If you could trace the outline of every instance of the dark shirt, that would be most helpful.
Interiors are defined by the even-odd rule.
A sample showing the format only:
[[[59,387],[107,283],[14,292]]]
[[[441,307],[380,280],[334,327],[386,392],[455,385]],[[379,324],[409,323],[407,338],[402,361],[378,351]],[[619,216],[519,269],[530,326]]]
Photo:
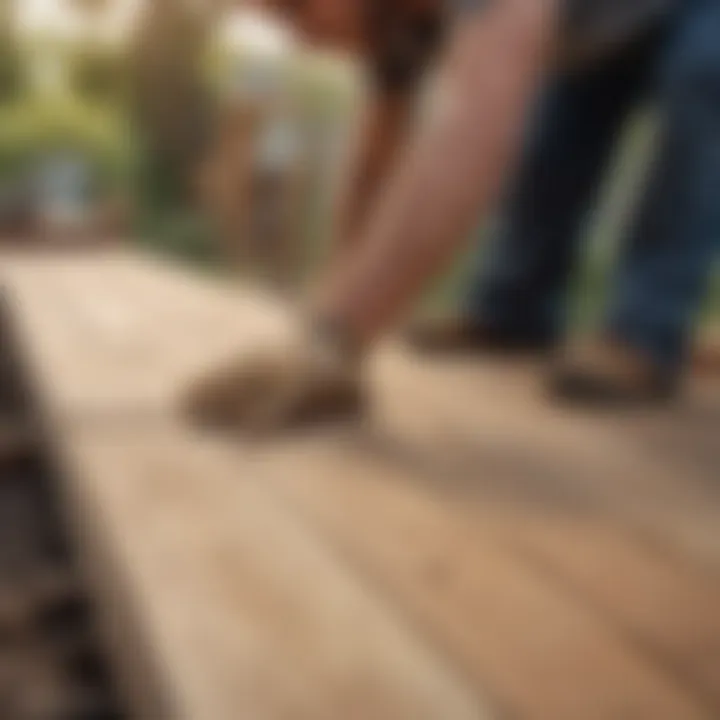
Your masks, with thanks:
[[[633,40],[654,29],[668,17],[680,0],[567,0],[567,5],[563,19],[559,42],[560,62],[565,66],[582,64],[602,56],[613,48]]]
[[[376,77],[381,86],[392,90],[410,87],[420,77],[441,43],[445,30],[450,23],[466,14],[481,12],[483,7],[496,0],[368,0],[369,31]],[[647,32],[663,20],[681,0],[567,0],[559,36],[559,63],[566,67],[590,62],[615,47]]]

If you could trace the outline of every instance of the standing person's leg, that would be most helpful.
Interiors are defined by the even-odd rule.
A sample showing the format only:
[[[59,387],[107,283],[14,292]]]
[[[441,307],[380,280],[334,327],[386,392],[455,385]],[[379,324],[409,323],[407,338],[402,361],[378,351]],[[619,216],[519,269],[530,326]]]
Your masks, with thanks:
[[[680,375],[720,243],[720,42],[720,0],[688,0],[663,58],[660,81],[663,130],[656,163],[617,277],[607,325],[610,338],[640,360],[634,365],[647,371],[617,374],[612,367],[576,367],[570,374],[573,382],[565,383],[565,395],[620,396],[628,378],[635,389],[630,395],[665,394],[673,389]]]
[[[657,54],[660,37],[656,33],[590,71],[558,79],[543,100],[520,171],[496,235],[473,284],[465,314],[472,320],[500,334],[538,344],[555,343],[563,330],[565,298],[570,274],[574,266],[582,227],[609,162],[616,140],[629,113],[636,105],[646,87],[648,72]]]

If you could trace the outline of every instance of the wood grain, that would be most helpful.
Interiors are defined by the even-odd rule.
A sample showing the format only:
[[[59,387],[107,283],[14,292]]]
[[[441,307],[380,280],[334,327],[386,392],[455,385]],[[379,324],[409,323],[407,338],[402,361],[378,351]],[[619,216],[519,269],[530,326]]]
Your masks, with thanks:
[[[99,599],[116,608],[113,637],[127,681],[153,684],[167,715],[201,720],[256,719],[446,720],[486,717],[542,719],[713,718],[720,714],[720,499],[717,486],[720,391],[709,380],[692,388],[685,403],[672,411],[648,415],[579,415],[552,408],[538,391],[541,368],[526,364],[423,362],[394,345],[381,352],[373,372],[376,406],[368,425],[267,444],[200,435],[175,416],[177,395],[198,370],[286,332],[290,312],[252,287],[239,288],[127,252],[98,251],[60,256],[0,256],[0,280],[21,342],[24,359],[66,478],[64,497],[81,542],[89,549],[103,548],[93,563]]]

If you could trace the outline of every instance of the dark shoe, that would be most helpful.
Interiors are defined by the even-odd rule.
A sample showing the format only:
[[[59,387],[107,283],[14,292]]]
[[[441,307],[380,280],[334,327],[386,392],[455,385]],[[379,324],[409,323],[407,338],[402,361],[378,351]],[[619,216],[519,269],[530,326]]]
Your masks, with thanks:
[[[478,321],[462,318],[420,321],[414,326],[410,327],[405,336],[412,348],[426,354],[447,354],[451,355],[474,354],[490,354],[519,356],[544,354],[551,350],[554,343],[545,338],[529,337],[497,329]]]
[[[311,332],[303,332],[285,344],[277,344],[230,362],[195,381],[182,399],[181,409],[194,423],[217,429],[235,429],[252,433],[269,434],[325,423],[360,419],[366,406],[359,363],[349,359]]]
[[[621,406],[648,405],[670,400],[678,392],[678,377],[659,366],[645,355],[623,343],[607,339],[572,350],[557,362],[550,379],[550,391],[555,398],[565,402],[595,406]]]

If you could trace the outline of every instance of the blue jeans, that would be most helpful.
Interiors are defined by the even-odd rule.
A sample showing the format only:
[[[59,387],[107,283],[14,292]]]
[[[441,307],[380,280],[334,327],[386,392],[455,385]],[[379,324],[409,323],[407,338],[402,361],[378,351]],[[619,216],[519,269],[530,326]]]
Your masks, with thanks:
[[[606,322],[609,333],[645,353],[672,372],[681,368],[720,244],[720,0],[686,0],[672,23],[590,71],[558,78],[545,93],[504,215],[469,297],[468,313],[502,332],[544,342],[556,342],[562,334],[568,282],[575,264],[582,229],[626,118],[649,95],[658,103],[662,132],[647,187],[631,227],[615,277]]]

